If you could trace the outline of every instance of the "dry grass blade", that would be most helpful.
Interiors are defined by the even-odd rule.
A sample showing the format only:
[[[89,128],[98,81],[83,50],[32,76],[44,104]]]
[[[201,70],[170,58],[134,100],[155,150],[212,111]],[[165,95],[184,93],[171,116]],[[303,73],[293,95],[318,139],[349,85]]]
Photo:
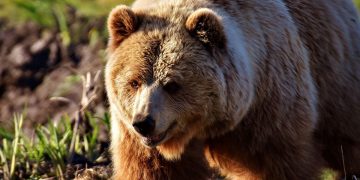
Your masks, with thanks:
[[[15,170],[16,158],[17,153],[19,145],[20,135],[20,133],[23,121],[23,115],[21,115],[19,116],[14,118],[15,120],[15,138],[13,142],[13,151],[11,163],[10,168],[10,177],[14,177]]]
[[[64,97],[51,97],[50,100],[53,101],[58,101],[67,103],[71,104],[72,103],[76,103],[72,100]]]

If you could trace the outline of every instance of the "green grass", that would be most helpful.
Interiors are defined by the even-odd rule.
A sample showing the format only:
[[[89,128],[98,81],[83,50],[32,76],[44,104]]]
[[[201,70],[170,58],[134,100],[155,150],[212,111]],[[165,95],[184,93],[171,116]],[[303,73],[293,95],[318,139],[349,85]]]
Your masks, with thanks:
[[[360,0],[353,0],[354,3],[358,10],[360,10]]]
[[[56,26],[58,22],[59,23],[63,23],[67,22],[71,20],[72,12],[73,10],[79,16],[87,18],[101,17],[106,16],[113,7],[119,4],[129,4],[133,1],[129,0],[2,0],[0,3],[0,16],[8,19],[17,23],[28,21],[33,21],[43,26],[50,27]]]
[[[14,25],[21,24],[25,22],[33,22],[48,30],[54,30],[58,32],[64,45],[68,46],[73,43],[74,44],[79,42],[81,36],[84,32],[83,27],[87,25],[91,26],[91,23],[100,19],[104,19],[112,8],[119,4],[130,4],[133,0],[0,0],[0,18],[5,19],[11,24]],[[101,29],[92,28],[88,33],[87,31],[90,40],[94,38],[100,39],[96,36],[106,37],[105,22],[104,25]]]
[[[101,157],[102,153],[100,150],[98,139],[100,127],[109,128],[109,117],[106,113],[102,118],[96,117],[89,113],[85,113],[83,119],[87,121],[89,126],[86,131],[80,132],[86,127],[78,126],[75,131],[73,124],[68,116],[63,116],[59,123],[55,124],[50,120],[48,124],[43,126],[42,125],[38,126],[30,137],[23,130],[22,125],[25,120],[24,115],[16,115],[13,120],[14,124],[14,131],[12,132],[3,131],[3,134],[8,134],[1,137],[0,150],[0,171],[5,179],[26,178],[36,178],[57,177],[59,178],[64,177],[64,174],[67,164],[69,164],[73,155],[82,156],[91,162],[95,162]],[[71,146],[74,141],[73,150]]]
[[[321,176],[321,180],[335,180],[337,176],[336,172],[333,171],[329,169],[325,169],[327,170],[324,170]]]
[[[87,108],[98,95],[98,88],[97,83],[100,79],[100,70],[93,77],[91,73],[80,76],[71,76],[68,81],[75,82],[82,81],[82,95],[80,103],[61,97],[54,97],[50,99],[54,101],[59,100],[70,102],[79,105],[72,117],[65,115],[56,123],[50,119],[46,125],[39,125],[31,132],[25,132],[22,126],[24,121],[26,121],[25,112],[19,115],[15,115],[13,119],[14,127],[13,132],[5,129],[0,129],[0,179],[21,179],[26,178],[35,179],[53,177],[60,179],[71,178],[74,174],[66,175],[67,169],[71,165],[80,163],[84,164],[90,163],[95,164],[103,159],[103,155],[108,153],[101,144],[109,142],[101,141],[99,137],[101,132],[107,137],[110,126],[110,122],[109,115],[106,113],[99,117],[93,113],[88,112]],[[82,158],[81,162],[79,162],[78,158]]]

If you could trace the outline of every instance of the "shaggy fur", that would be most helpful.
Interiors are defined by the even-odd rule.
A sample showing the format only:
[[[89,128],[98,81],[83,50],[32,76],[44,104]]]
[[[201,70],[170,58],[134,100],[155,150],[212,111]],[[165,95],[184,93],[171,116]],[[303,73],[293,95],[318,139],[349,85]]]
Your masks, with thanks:
[[[109,58],[105,73],[106,87],[109,99],[112,118],[112,149],[115,179],[207,179],[210,173],[209,166],[230,179],[317,179],[322,168],[329,167],[342,172],[344,159],[347,174],[360,174],[360,21],[350,0],[204,0],[160,1],[138,0],[131,9],[125,6],[118,6],[109,14],[108,25],[110,37],[108,50]],[[149,137],[143,137],[136,132],[132,124],[142,117],[152,117],[155,121],[155,128]],[[149,144],[149,139],[160,139],[154,144]],[[345,156],[342,160],[341,148]]]

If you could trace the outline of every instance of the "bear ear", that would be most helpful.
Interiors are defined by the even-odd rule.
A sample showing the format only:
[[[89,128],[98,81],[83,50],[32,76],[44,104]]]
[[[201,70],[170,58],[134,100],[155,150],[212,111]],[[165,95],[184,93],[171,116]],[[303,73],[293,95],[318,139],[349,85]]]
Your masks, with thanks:
[[[205,8],[201,8],[192,13],[188,18],[185,25],[187,30],[189,31],[191,35],[195,37],[202,42],[205,46],[210,47],[217,47],[221,48],[225,46],[225,42],[226,40],[222,23],[221,24],[220,18],[216,13],[209,9]]]
[[[109,46],[110,49],[113,50],[126,38],[131,35],[131,33],[135,32],[138,27],[139,23],[139,19],[133,11],[128,7],[124,5],[119,5],[112,10],[108,18],[107,24],[110,37]]]

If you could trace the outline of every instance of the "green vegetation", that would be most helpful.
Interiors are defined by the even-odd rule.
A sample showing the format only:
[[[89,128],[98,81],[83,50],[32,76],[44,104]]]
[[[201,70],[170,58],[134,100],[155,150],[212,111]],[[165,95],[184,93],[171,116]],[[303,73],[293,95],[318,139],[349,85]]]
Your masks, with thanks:
[[[321,176],[321,179],[324,180],[333,180],[337,179],[336,176],[337,178],[337,174],[333,171],[329,169],[325,169],[327,170],[324,170]]]
[[[358,10],[360,10],[360,0],[353,0],[353,1],[355,4]]]
[[[89,18],[100,17],[106,16],[113,7],[119,4],[128,4],[132,1],[128,0],[62,0],[2,0],[0,3],[0,17],[8,18],[16,23],[19,23],[29,21],[33,21],[43,26],[51,28],[60,24],[65,23],[71,20],[73,15],[81,16]]]
[[[112,8],[119,4],[129,4],[132,0],[124,0],[120,1],[112,0],[30,0],[2,0],[0,3],[0,18],[6,19],[13,25],[26,22],[34,22],[46,29],[58,31],[64,45],[67,46],[73,43],[80,41],[80,36],[84,31],[82,25],[91,23],[106,16]],[[89,37],[92,38],[100,32],[94,28],[87,32]],[[104,29],[100,33],[104,38],[106,35]],[[82,24],[77,23],[74,21],[81,21]]]
[[[26,112],[19,115],[15,115],[13,119],[15,130],[11,131],[0,128],[0,178],[8,179],[27,178],[35,179],[53,177],[60,179],[65,179],[73,178],[76,172],[71,169],[73,165],[78,164],[88,165],[103,162],[106,158],[107,151],[103,144],[108,144],[107,139],[110,126],[109,115],[106,113],[99,117],[87,111],[88,107],[98,94],[98,88],[96,85],[100,78],[100,72],[97,72],[93,78],[89,72],[83,76],[71,76],[68,81],[73,82],[82,81],[83,90],[80,104],[64,97],[54,97],[50,100],[57,101],[65,101],[71,103],[79,104],[73,116],[64,115],[57,123],[50,119],[46,125],[38,125],[33,131],[27,132],[22,128],[23,123],[26,119]],[[106,137],[101,142],[101,136]]]
[[[67,164],[74,161],[74,156],[80,156],[90,162],[95,163],[102,160],[101,148],[98,139],[100,128],[109,128],[109,117],[106,113],[102,118],[96,117],[89,113],[85,113],[83,119],[86,120],[89,127],[82,127],[78,126],[78,129],[74,129],[74,125],[71,123],[71,119],[67,116],[65,116],[56,124],[50,121],[47,125],[43,126],[41,125],[36,128],[32,136],[30,137],[23,131],[22,124],[25,119],[23,114],[14,116],[14,133],[2,131],[2,140],[0,148],[0,178],[2,175],[5,179],[24,178],[36,178],[34,179],[49,177],[64,177],[64,174],[67,167]]]

